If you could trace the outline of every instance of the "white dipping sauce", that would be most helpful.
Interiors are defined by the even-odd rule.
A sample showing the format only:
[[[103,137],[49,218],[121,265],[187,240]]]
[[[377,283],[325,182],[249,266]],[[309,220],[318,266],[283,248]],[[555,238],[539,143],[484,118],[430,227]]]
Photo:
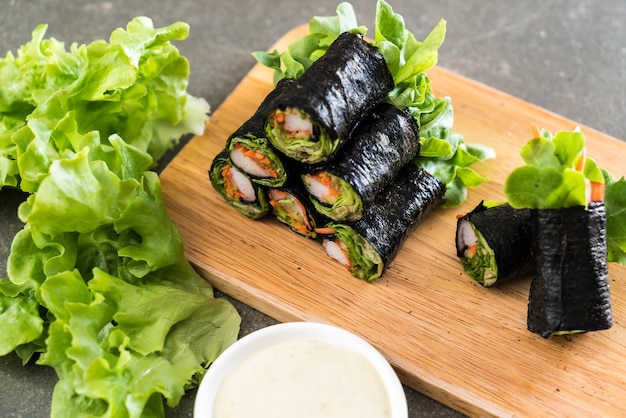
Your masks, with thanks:
[[[366,417],[379,418],[390,417],[390,401],[382,380],[368,360],[358,353],[341,347],[306,339],[300,339],[272,345],[253,354],[245,360],[224,380],[216,396],[213,412],[215,418],[266,417],[278,418],[282,417],[297,418],[317,417],[332,418]]]

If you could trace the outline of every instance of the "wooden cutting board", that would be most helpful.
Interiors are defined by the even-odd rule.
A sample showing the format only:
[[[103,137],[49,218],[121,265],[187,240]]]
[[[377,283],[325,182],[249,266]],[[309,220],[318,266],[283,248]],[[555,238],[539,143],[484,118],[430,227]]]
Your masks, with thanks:
[[[529,277],[484,289],[463,272],[455,253],[456,214],[469,211],[482,200],[504,200],[503,181],[511,170],[521,164],[519,149],[531,137],[531,124],[553,131],[572,129],[579,124],[438,67],[428,72],[437,96],[450,96],[455,109],[455,130],[465,136],[466,142],[491,145],[498,157],[473,166],[492,181],[470,191],[469,199],[457,209],[437,209],[411,236],[383,277],[372,285],[356,279],[324,253],[320,243],[301,237],[270,217],[257,221],[247,219],[227,204],[210,185],[207,172],[214,156],[223,148],[227,136],[249,117],[272,87],[272,71],[257,64],[211,118],[204,135],[193,138],[162,173],[161,180],[167,207],[184,240],[187,257],[202,275],[218,289],[280,321],[316,321],[334,324],[360,335],[378,348],[394,367],[405,384],[465,414],[480,416],[616,416],[626,414],[626,268],[610,263],[610,273],[614,326],[609,330],[546,340],[526,330],[526,317]],[[617,177],[625,174],[621,161],[626,153],[626,144],[582,125],[588,145],[588,154]],[[282,51],[293,39],[306,33],[306,25],[291,30],[272,47]]]

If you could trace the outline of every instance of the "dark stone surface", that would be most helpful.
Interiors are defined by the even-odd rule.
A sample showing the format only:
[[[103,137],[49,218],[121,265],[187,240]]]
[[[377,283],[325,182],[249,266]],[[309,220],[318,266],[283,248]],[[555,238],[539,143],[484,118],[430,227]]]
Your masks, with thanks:
[[[548,2],[542,0],[485,2],[480,0],[422,2],[399,0],[390,2],[395,11],[404,16],[408,28],[421,40],[442,17],[449,23],[446,40],[440,51],[439,65],[618,138],[626,140],[626,126],[623,121],[626,85],[626,4],[622,0],[586,1],[557,0]],[[39,22],[49,24],[47,36],[69,43],[86,43],[109,36],[111,31],[140,15],[151,17],[157,27],[183,20],[191,25],[191,33],[187,40],[176,44],[191,64],[190,93],[206,98],[215,111],[255,63],[250,52],[269,48],[280,36],[295,26],[307,22],[313,15],[334,15],[338,1],[297,2],[286,0],[248,2],[241,0],[224,2],[127,0],[120,1],[44,0],[36,2],[2,0],[0,18],[0,54],[15,52],[19,46],[30,40],[32,31]],[[49,415],[50,399],[56,376],[52,369],[30,364],[23,367],[16,355],[12,354],[0,358],[0,414],[4,417],[43,417]],[[14,190],[0,190],[0,277],[6,277],[6,262],[13,236],[23,227],[17,217],[17,208],[25,195]],[[411,417],[454,417],[460,414],[415,391],[406,389]],[[242,335],[277,321],[233,300],[243,318]],[[352,1],[361,23],[372,29],[376,3],[371,0]],[[191,417],[195,392],[190,390],[177,408],[167,410],[167,417]],[[175,150],[161,162],[162,167],[175,155]]]

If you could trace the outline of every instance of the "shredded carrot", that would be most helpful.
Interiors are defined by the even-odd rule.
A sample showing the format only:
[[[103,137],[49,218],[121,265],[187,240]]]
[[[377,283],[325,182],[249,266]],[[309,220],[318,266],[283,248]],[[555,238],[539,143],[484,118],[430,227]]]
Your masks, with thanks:
[[[308,235],[310,231],[308,227],[307,227],[304,223],[297,221],[292,224],[292,225],[295,230],[304,235]]]
[[[477,249],[477,245],[475,244],[472,245],[467,247],[465,251],[464,252],[464,256],[467,258],[472,258],[476,255]]]
[[[260,168],[267,173],[271,178],[277,178],[278,176],[277,170],[271,166],[271,160],[265,155],[259,152],[246,147],[239,143],[235,143],[235,148],[240,151],[243,155],[249,159]]]
[[[587,147],[583,148],[583,151],[577,162],[576,169],[577,171],[582,172],[584,169],[585,164],[586,160],[586,148]]]
[[[328,235],[332,235],[336,234],[337,231],[333,228],[329,227],[318,227],[320,228],[315,228],[316,233],[319,234]]]
[[[540,131],[537,126],[538,125],[532,124],[530,128],[533,136],[533,138],[538,138],[541,136]]]
[[[324,171],[320,171],[315,174],[317,181],[327,187],[328,192],[322,196],[324,199],[335,198],[339,197],[340,193],[332,187],[332,178],[330,174]]]
[[[604,201],[605,185],[604,183],[598,182],[590,182],[591,192],[591,201],[598,202]]]
[[[464,214],[462,214],[460,213],[456,215],[456,219],[459,219],[463,217],[464,216],[466,215]]]
[[[225,192],[235,200],[239,200],[241,197],[241,192],[237,188],[233,180],[230,166],[226,165],[221,171],[221,174],[224,180],[224,186]]]
[[[310,223],[308,218],[302,219],[294,213],[289,211],[281,205],[280,200],[288,198],[287,192],[281,190],[275,189],[269,194],[270,201],[269,202],[271,206],[277,209],[284,209],[287,217],[293,221],[290,225],[291,225],[293,229],[299,232],[304,235],[308,235],[313,229],[312,225]],[[295,199],[295,204],[299,206],[302,213],[306,213],[306,210],[302,204],[298,199]]]

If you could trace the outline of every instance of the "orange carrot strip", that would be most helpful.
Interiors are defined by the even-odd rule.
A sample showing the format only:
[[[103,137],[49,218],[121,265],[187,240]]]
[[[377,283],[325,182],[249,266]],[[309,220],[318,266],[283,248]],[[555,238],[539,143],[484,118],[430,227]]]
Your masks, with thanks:
[[[533,136],[533,138],[539,138],[541,135],[539,130],[537,126],[538,125],[533,124],[530,128]]]
[[[315,228],[316,233],[324,235],[331,235],[336,234],[336,230],[334,228],[328,227],[317,227],[319,228]]]
[[[226,165],[221,171],[221,174],[224,180],[224,188],[226,193],[234,199],[237,200],[241,198],[241,192],[237,188],[233,180],[230,166]]]
[[[338,191],[333,188],[331,184],[332,182],[332,178],[328,173],[323,171],[319,171],[319,172],[315,174],[316,177],[319,182],[324,185],[328,188],[329,192],[323,196],[324,198],[335,197],[339,197],[340,195]]]
[[[581,172],[584,170],[584,166],[586,161],[586,146],[583,150],[582,154],[577,162],[576,169],[577,171]]]
[[[605,188],[605,184],[600,182],[590,182],[591,190],[591,201],[599,202],[604,201]]]

